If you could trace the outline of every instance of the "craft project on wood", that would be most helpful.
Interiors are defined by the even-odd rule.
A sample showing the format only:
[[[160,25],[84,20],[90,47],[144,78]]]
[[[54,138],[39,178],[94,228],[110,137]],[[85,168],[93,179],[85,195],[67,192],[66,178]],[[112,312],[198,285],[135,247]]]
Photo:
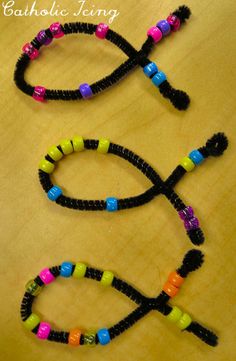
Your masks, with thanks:
[[[73,137],[75,138],[62,140],[58,146],[54,145],[50,147],[46,156],[39,162],[39,179],[41,184],[49,199],[61,206],[82,211],[103,211],[114,212],[125,209],[140,206],[150,201],[158,195],[163,194],[178,213],[179,217],[183,222],[188,236],[193,244],[198,245],[204,243],[204,236],[199,224],[199,220],[195,215],[192,207],[186,205],[173,189],[176,184],[186,173],[191,171],[205,160],[208,156],[221,156],[228,145],[228,141],[226,137],[223,133],[217,133],[212,138],[207,141],[206,145],[190,152],[189,156],[183,158],[178,166],[173,171],[166,181],[163,181],[157,172],[147,162],[131,151],[119,145],[112,143],[107,139],[94,140],[84,139],[80,136]],[[103,154],[113,154],[126,160],[138,169],[152,182],[153,186],[143,193],[132,197],[121,199],[114,197],[109,197],[105,200],[87,200],[77,199],[66,196],[60,187],[52,183],[50,176],[53,172],[57,162],[73,152],[80,152],[85,149],[91,149]]]
[[[147,39],[138,51],[125,39],[122,36],[110,29],[108,25],[101,23],[97,25],[79,22],[62,24],[58,23],[53,23],[47,30],[41,30],[31,42],[24,45],[22,49],[23,53],[18,60],[15,68],[14,79],[18,88],[28,95],[33,97],[37,101],[42,102],[46,100],[62,100],[66,101],[71,100],[87,99],[103,91],[116,83],[120,80],[138,65],[142,67],[145,74],[159,90],[164,97],[170,100],[174,107],[180,110],[184,110],[188,107],[190,100],[188,95],[183,91],[177,90],[171,86],[164,72],[159,70],[156,64],[147,57],[155,44],[159,43],[161,39],[171,33],[176,32],[191,14],[189,8],[181,5],[178,9],[168,16],[166,20],[161,20],[147,31]],[[111,74],[92,84],[84,83],[74,90],[56,90],[46,89],[43,85],[32,86],[26,82],[24,74],[31,61],[36,59],[39,55],[39,51],[42,46],[47,46],[54,40],[70,34],[76,33],[93,34],[99,39],[106,39],[121,49],[129,58],[114,70]]]
[[[201,340],[209,345],[213,346],[217,346],[217,336],[211,331],[201,325],[197,322],[192,320],[191,316],[175,306],[168,305],[168,301],[177,295],[188,274],[201,267],[203,260],[203,255],[201,251],[192,249],[186,254],[180,267],[169,275],[168,279],[159,295],[155,298],[148,298],[126,282],[114,276],[113,272],[109,271],[102,271],[89,267],[85,264],[80,262],[76,263],[64,262],[59,266],[43,269],[36,278],[28,282],[26,286],[26,291],[23,298],[21,306],[21,316],[25,328],[36,334],[39,339],[45,339],[74,346],[85,345],[94,345],[98,344],[105,345],[128,329],[147,314],[152,311],[157,311],[164,315],[170,322],[175,323],[180,330],[184,330],[194,334]],[[102,328],[95,332],[84,332],[79,328],[74,328],[69,331],[57,331],[52,329],[50,323],[46,322],[42,322],[37,314],[32,312],[32,305],[36,297],[40,294],[44,287],[54,281],[59,276],[67,278],[72,277],[76,279],[89,278],[98,281],[105,287],[111,286],[128,297],[138,305],[137,308],[122,320],[109,328]]]

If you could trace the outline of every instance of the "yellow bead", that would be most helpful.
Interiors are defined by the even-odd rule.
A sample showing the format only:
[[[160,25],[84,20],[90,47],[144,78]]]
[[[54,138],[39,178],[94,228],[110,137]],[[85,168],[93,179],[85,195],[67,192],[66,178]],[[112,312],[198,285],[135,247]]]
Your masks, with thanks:
[[[100,139],[99,142],[97,149],[98,152],[104,154],[106,154],[108,151],[110,145],[110,141],[107,139]]]
[[[62,147],[63,154],[67,155],[73,152],[73,147],[71,141],[68,139],[64,140],[63,139],[60,143],[61,149]]]
[[[76,263],[75,266],[72,276],[79,279],[84,277],[86,272],[87,266],[85,264],[81,263]]]
[[[114,278],[114,274],[112,272],[108,271],[104,271],[100,282],[101,282],[101,284],[105,286],[109,286],[111,285]]]
[[[63,156],[62,152],[56,147],[58,146],[53,145],[55,146],[50,147],[48,151],[48,155],[55,161],[59,161]]]
[[[167,318],[169,321],[174,323],[179,321],[181,318],[183,314],[181,310],[178,307],[174,306],[171,311],[167,316]]]
[[[39,295],[40,291],[41,293],[42,287],[37,284],[34,280],[30,280],[26,285],[26,292],[31,294],[31,295],[35,296]]]
[[[85,333],[84,336],[84,345],[93,346],[95,346],[96,342],[96,332],[94,331],[89,331]]]
[[[24,324],[25,328],[29,330],[33,330],[40,322],[40,320],[39,316],[33,313],[24,321]]]
[[[191,317],[186,313],[185,312],[177,323],[177,326],[182,330],[186,329],[191,323],[192,321]]]
[[[39,164],[39,169],[49,174],[53,172],[54,168],[55,167],[53,163],[50,162],[45,159],[42,159]]]
[[[80,151],[84,150],[84,141],[82,136],[75,136],[74,138],[73,136],[72,142],[74,151],[76,152],[80,152]]]
[[[188,157],[184,157],[184,159],[183,157],[180,163],[181,166],[188,172],[192,171],[195,167],[195,165],[192,160]]]

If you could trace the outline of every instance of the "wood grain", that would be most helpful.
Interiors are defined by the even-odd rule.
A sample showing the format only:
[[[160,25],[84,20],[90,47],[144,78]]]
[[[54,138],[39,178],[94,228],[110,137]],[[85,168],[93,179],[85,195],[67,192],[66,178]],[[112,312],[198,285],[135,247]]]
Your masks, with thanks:
[[[193,15],[187,25],[156,47],[150,57],[166,72],[173,85],[188,92],[192,101],[188,112],[178,112],[169,105],[143,75],[141,69],[137,69],[117,86],[88,102],[51,102],[39,104],[19,91],[13,83],[14,67],[22,45],[55,20],[48,17],[6,17],[1,13],[1,80],[0,91],[1,113],[1,237],[2,259],[0,264],[1,292],[1,335],[0,344],[2,358],[8,361],[87,360],[165,361],[196,360],[232,361],[236,359],[235,340],[235,281],[236,277],[235,264],[236,250],[235,197],[235,108],[236,56],[234,18],[236,10],[234,1],[189,1],[185,3],[191,7]],[[219,335],[219,346],[213,350],[189,334],[182,334],[159,314],[152,312],[128,331],[106,347],[76,349],[47,342],[41,342],[24,330],[19,317],[19,309],[25,283],[44,267],[60,263],[64,260],[81,260],[101,269],[110,269],[150,296],[156,296],[169,272],[179,265],[183,255],[191,246],[175,213],[164,197],[159,197],[143,207],[110,215],[106,213],[83,213],[61,208],[47,201],[37,179],[37,164],[49,146],[64,138],[78,134],[93,138],[106,137],[135,151],[154,166],[163,178],[167,177],[182,157],[191,150],[203,144],[216,131],[224,131],[229,139],[229,148],[222,157],[209,160],[183,179],[176,188],[186,203],[192,205],[199,217],[206,236],[206,242],[201,248],[205,255],[205,265],[187,280],[175,303]],[[68,329],[78,326],[83,328],[108,326],[116,322],[133,309],[134,305],[113,289],[105,290],[92,281],[59,280],[44,291],[35,304],[35,310],[56,327]],[[126,58],[115,46],[83,36],[72,36],[54,42],[27,71],[27,78],[31,83],[54,87],[74,88],[84,81],[91,82],[111,71]],[[127,196],[143,191],[149,186],[149,181],[127,163],[112,156],[104,157],[88,152],[63,159],[55,174],[55,178],[68,194],[80,197],[104,197],[108,195]],[[94,2],[96,7],[119,9],[120,13],[111,27],[125,37],[138,48],[144,42],[146,29],[180,5],[177,1],[99,1]],[[85,18],[69,16],[58,21],[107,21],[104,17]],[[61,0],[60,5],[71,10],[78,9],[78,3],[67,0]],[[47,7],[49,2],[42,0],[37,4],[42,8]],[[17,6],[23,8],[28,3],[23,0]]]

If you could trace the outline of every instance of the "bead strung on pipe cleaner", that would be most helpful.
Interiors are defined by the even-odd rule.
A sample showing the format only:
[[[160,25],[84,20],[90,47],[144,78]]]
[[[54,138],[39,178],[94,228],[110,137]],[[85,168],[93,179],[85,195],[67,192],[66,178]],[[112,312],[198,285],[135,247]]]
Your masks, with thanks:
[[[28,95],[41,102],[47,100],[69,100],[88,99],[115,84],[137,66],[141,66],[145,74],[159,90],[164,97],[170,100],[174,107],[180,110],[184,110],[188,107],[190,100],[187,94],[183,91],[174,89],[167,80],[166,74],[158,70],[156,65],[150,61],[147,57],[154,45],[170,33],[177,31],[180,27],[189,17],[191,13],[188,7],[184,6],[180,6],[177,10],[172,13],[166,20],[162,20],[148,30],[146,40],[138,52],[130,43],[117,33],[111,30],[108,25],[101,23],[97,25],[79,22],[62,24],[58,23],[54,23],[47,30],[41,30],[31,42],[23,46],[23,53],[18,60],[15,68],[14,79],[18,88]],[[128,59],[115,69],[111,74],[96,82],[90,85],[86,83],[81,84],[76,90],[53,90],[47,89],[41,85],[39,86],[32,86],[25,81],[24,74],[31,60],[36,59],[39,55],[39,51],[42,46],[47,46],[55,39],[71,34],[80,33],[94,35],[100,39],[106,39],[121,49],[126,55]]]
[[[97,211],[101,211],[106,210],[112,213],[120,210],[137,207],[149,202],[159,194],[163,194],[169,201],[178,213],[179,217],[183,220],[187,234],[193,244],[198,245],[204,242],[204,236],[199,224],[199,220],[194,214],[192,207],[186,205],[176,193],[173,188],[190,168],[189,164],[191,164],[191,171],[193,168],[192,164],[196,165],[200,163],[209,156],[220,156],[228,146],[228,142],[226,136],[222,133],[217,133],[208,141],[205,146],[191,152],[186,162],[181,161],[171,174],[164,182],[159,175],[150,165],[137,155],[131,151],[106,139],[94,140],[85,140],[80,136],[76,136],[71,140],[67,139],[60,142],[59,146],[52,146],[48,151],[47,155],[40,161],[39,168],[39,179],[41,184],[49,199],[64,207],[71,208],[76,210]],[[62,190],[60,186],[53,184],[49,176],[53,172],[57,162],[62,159],[64,155],[68,155],[73,152],[79,152],[85,149],[97,150],[98,153],[105,154],[110,153],[118,156],[126,160],[138,169],[152,182],[153,186],[143,193],[136,196],[122,199],[114,197],[109,197],[105,200],[84,200],[67,197]]]
[[[156,310],[165,316],[170,322],[175,323],[178,328],[193,333],[204,342],[212,346],[217,346],[217,336],[212,332],[193,320],[189,314],[183,312],[175,306],[170,306],[168,303],[169,299],[174,297],[176,293],[173,289],[179,289],[182,284],[189,273],[200,268],[203,262],[203,255],[201,251],[197,250],[191,250],[185,256],[182,264],[180,268],[170,274],[168,281],[171,286],[164,285],[163,289],[156,298],[150,298],[145,296],[128,283],[118,278],[110,271],[102,271],[89,267],[83,263],[77,263],[65,262],[58,266],[43,270],[40,273],[34,280],[28,282],[26,286],[26,291],[23,298],[21,306],[21,316],[24,326],[29,330],[36,334],[38,338],[68,344],[75,346],[97,344],[105,345],[121,334],[132,326],[140,319],[151,311]],[[32,312],[32,305],[34,300],[48,283],[46,279],[41,277],[46,273],[53,281],[59,276],[67,278],[72,277],[77,279],[88,278],[99,281],[103,286],[107,287],[111,286],[128,297],[138,305],[136,309],[123,319],[116,324],[108,328],[104,327],[93,333],[84,332],[79,328],[75,328],[69,331],[56,331],[52,329],[50,324],[41,320],[39,316]]]

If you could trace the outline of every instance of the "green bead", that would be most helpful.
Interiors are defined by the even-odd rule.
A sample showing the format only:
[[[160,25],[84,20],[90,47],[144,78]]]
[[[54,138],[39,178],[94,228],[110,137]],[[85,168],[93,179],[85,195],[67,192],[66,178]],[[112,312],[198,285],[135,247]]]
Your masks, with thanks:
[[[33,330],[40,322],[40,320],[39,316],[33,313],[24,321],[24,324],[25,328],[29,330]]]
[[[191,323],[192,321],[191,317],[186,313],[185,312],[177,323],[177,326],[182,330],[186,329]]]
[[[96,333],[92,331],[90,331],[84,334],[84,345],[94,346],[96,343]]]
[[[110,141],[108,139],[102,138],[100,139],[99,140],[99,141],[97,149],[98,152],[104,154],[108,153],[110,144]]]
[[[188,157],[184,157],[180,162],[180,165],[187,171],[185,172],[189,172],[192,171],[195,167],[195,165],[192,160]]]
[[[112,272],[108,271],[104,271],[102,275],[101,281],[100,281],[103,286],[111,286],[114,278],[114,274]]]
[[[75,266],[72,276],[79,279],[84,277],[86,272],[87,266],[85,264],[81,263],[76,263]]]
[[[37,284],[34,280],[30,280],[26,285],[25,288],[26,288],[26,292],[34,296],[35,296],[39,295],[42,289],[42,287]]]
[[[167,318],[169,321],[174,323],[180,320],[183,314],[181,310],[178,307],[174,306],[171,311],[167,316]]]

